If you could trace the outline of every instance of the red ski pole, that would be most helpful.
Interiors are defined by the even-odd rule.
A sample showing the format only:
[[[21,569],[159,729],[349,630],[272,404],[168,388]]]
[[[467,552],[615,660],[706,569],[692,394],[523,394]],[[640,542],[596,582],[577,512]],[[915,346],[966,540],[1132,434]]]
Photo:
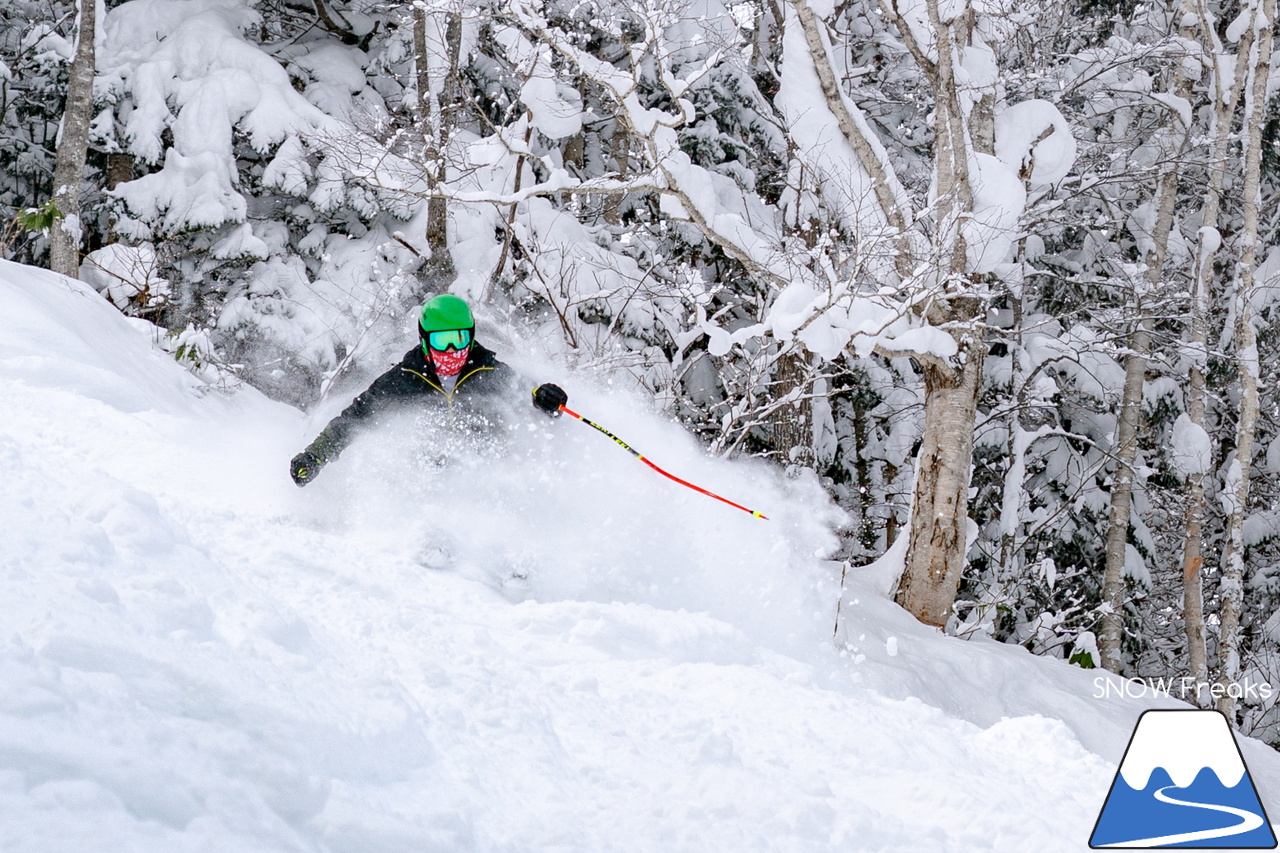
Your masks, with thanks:
[[[662,469],[605,428],[591,421],[562,405],[560,410],[581,422],[601,432],[656,472],[688,488],[748,513],[755,517],[768,520],[763,514],[722,497],[673,475]]]

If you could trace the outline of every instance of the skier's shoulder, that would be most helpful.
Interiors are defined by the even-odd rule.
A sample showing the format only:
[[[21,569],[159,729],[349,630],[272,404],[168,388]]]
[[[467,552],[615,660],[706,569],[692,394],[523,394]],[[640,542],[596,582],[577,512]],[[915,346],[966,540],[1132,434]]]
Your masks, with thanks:
[[[394,396],[408,392],[421,381],[415,382],[414,376],[425,373],[426,365],[420,349],[416,347],[404,355],[402,359],[378,376],[370,385],[364,394],[375,396]]]
[[[494,352],[478,342],[473,342],[467,363],[467,368],[478,369],[497,369],[505,372],[507,368],[505,364],[499,360]]]
[[[407,370],[422,370],[426,365],[426,360],[421,346],[416,345],[407,351],[399,363],[387,373]]]

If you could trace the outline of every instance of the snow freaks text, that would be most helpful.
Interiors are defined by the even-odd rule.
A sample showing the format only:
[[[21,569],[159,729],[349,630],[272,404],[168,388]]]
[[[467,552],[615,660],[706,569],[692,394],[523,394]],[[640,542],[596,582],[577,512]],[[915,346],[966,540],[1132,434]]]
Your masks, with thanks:
[[[1268,700],[1277,693],[1269,682],[1254,682],[1247,678],[1239,682],[1223,683],[1197,681],[1194,677],[1135,677],[1127,679],[1116,679],[1100,676],[1094,679],[1094,698],[1133,698],[1162,697],[1201,702],[1209,698],[1216,700],[1226,696],[1236,699]]]

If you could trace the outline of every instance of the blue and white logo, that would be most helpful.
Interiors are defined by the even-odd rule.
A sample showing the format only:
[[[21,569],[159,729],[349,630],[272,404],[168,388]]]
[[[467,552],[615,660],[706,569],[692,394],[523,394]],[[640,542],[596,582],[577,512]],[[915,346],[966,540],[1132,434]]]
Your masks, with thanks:
[[[1203,848],[1274,849],[1278,844],[1225,716],[1216,711],[1184,710],[1149,710],[1140,717],[1090,840],[1090,848]]]

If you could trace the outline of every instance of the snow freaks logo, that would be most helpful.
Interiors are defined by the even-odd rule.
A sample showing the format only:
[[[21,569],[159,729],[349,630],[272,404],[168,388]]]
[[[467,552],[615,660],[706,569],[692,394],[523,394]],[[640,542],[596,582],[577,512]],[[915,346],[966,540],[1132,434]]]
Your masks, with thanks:
[[[1216,701],[1224,696],[1239,699],[1267,700],[1273,697],[1276,691],[1269,682],[1252,682],[1246,678],[1243,682],[1226,684],[1201,682],[1191,677],[1167,678],[1137,677],[1121,680],[1103,676],[1094,679],[1094,698],[1121,698],[1170,697],[1202,703],[1209,699]]]
[[[1090,839],[1090,848],[1161,848],[1168,847],[1272,849],[1278,844],[1225,716],[1214,710],[1150,710],[1141,715]]]

